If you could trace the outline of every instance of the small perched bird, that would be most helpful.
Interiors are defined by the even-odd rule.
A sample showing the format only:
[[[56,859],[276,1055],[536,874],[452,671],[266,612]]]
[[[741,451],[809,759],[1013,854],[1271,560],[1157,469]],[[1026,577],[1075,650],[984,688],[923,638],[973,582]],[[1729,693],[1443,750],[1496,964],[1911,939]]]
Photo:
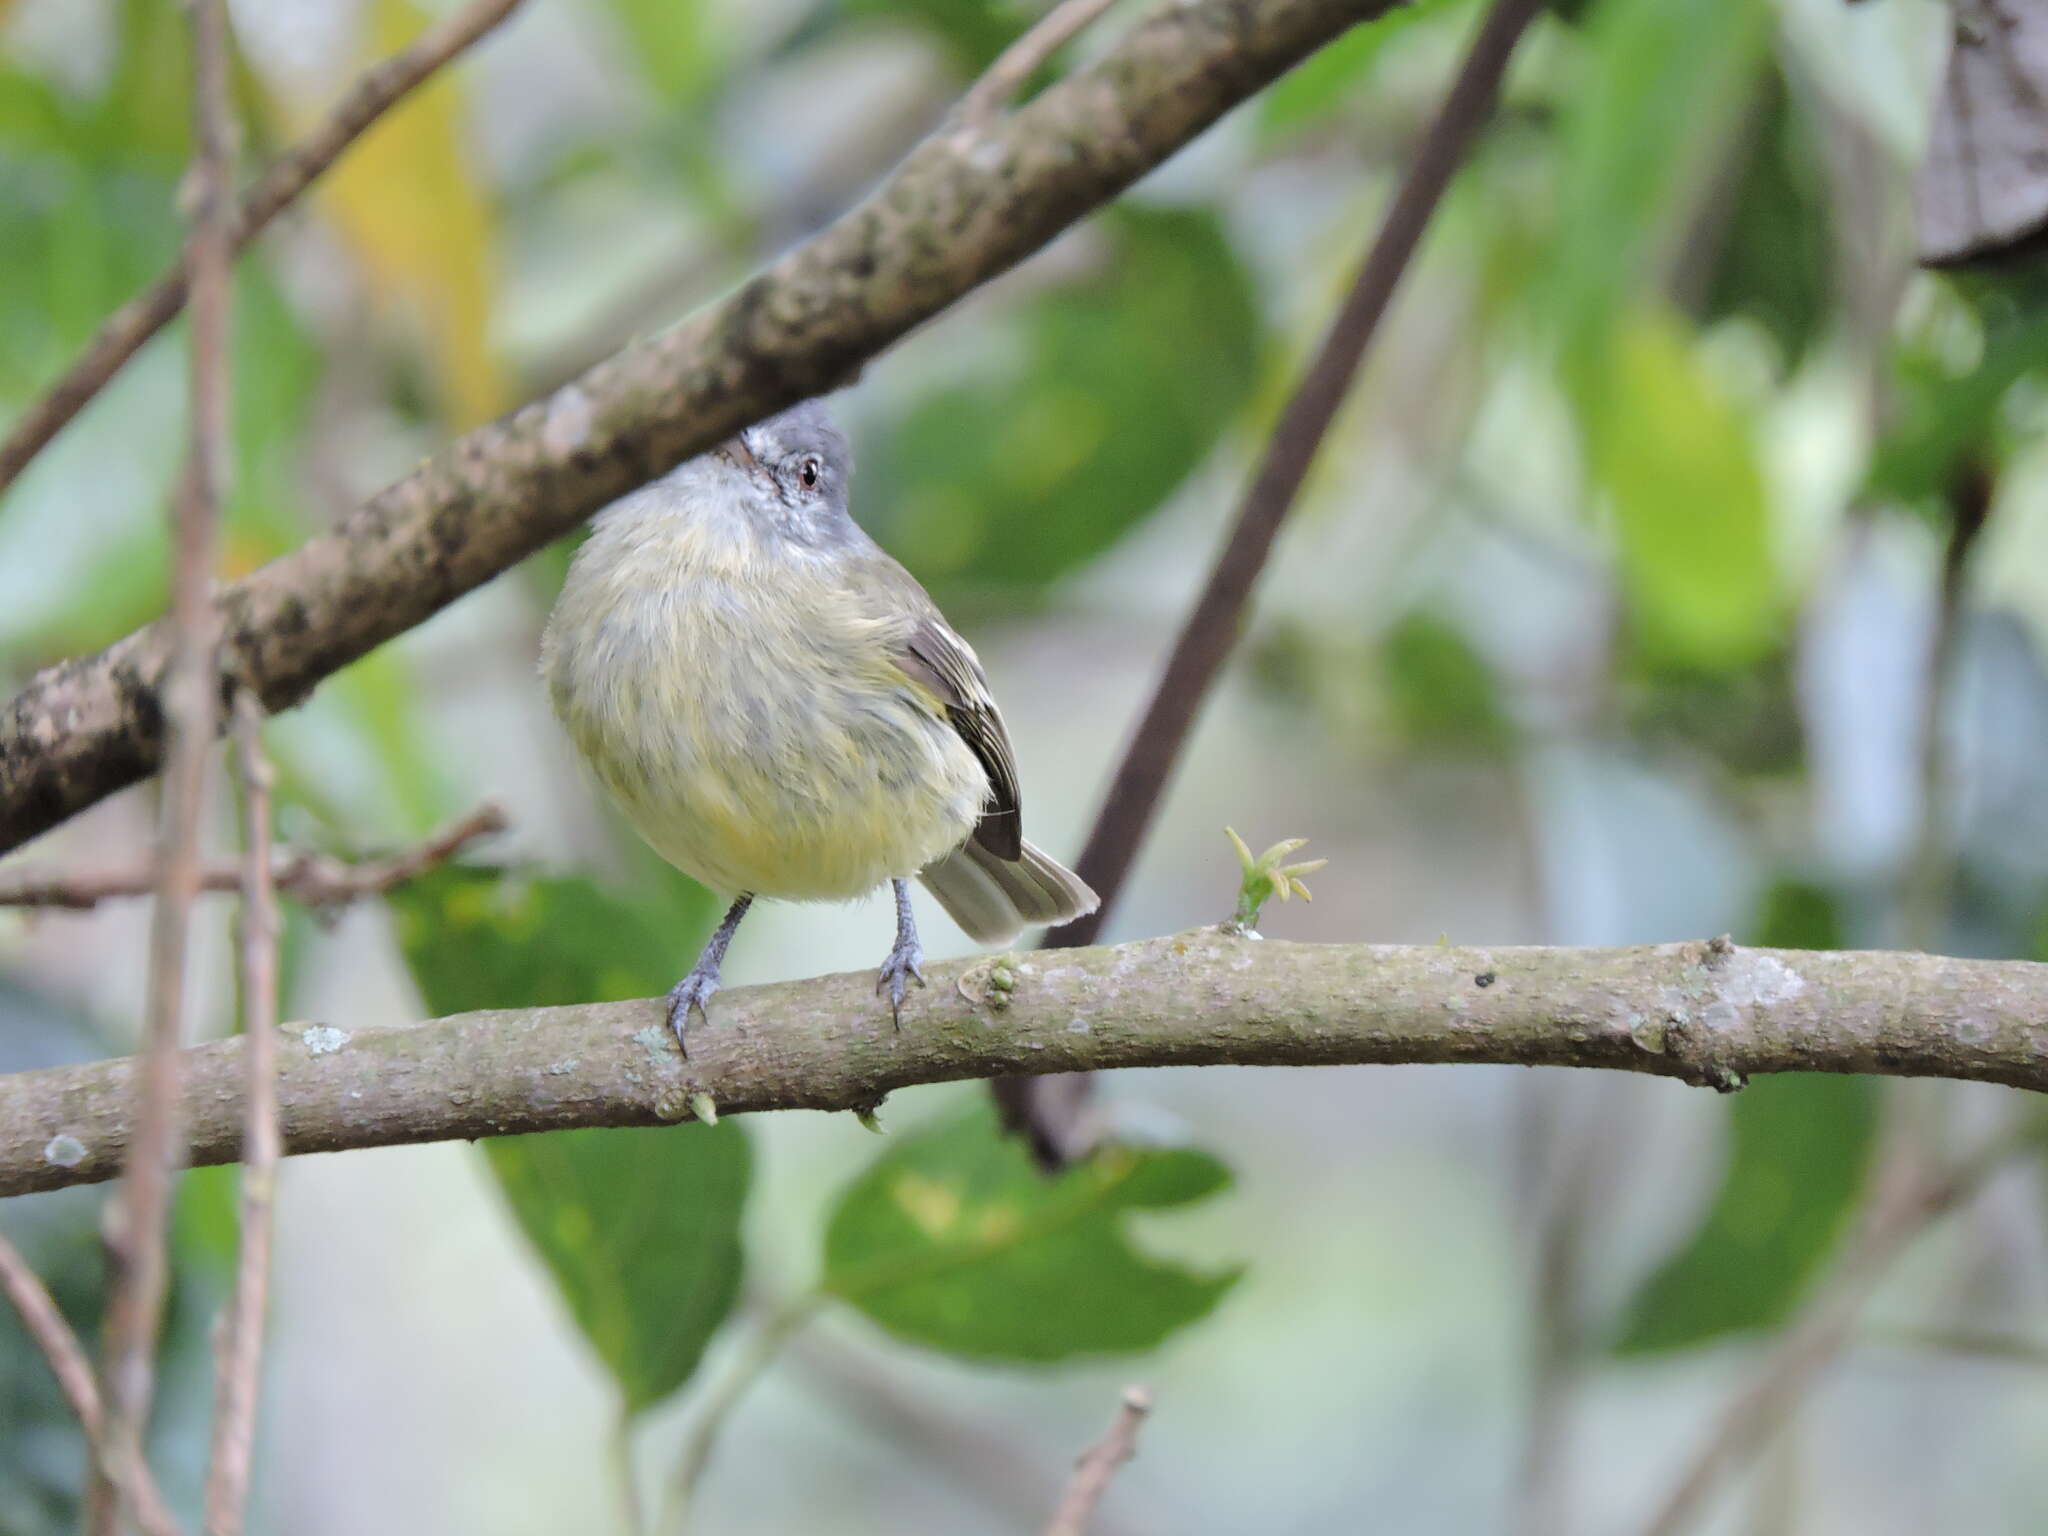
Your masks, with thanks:
[[[848,509],[850,447],[821,404],[810,400],[747,430],[598,514],[547,624],[541,664],[556,713],[632,826],[665,860],[733,901],[722,922],[669,998],[669,1021],[678,1039],[718,987],[723,956],[753,899],[849,900],[889,881],[896,900],[897,942],[878,972],[898,1023],[909,980],[924,982],[907,881],[917,876],[966,933],[983,944],[1006,944],[1024,927],[1062,923],[1096,908],[1097,897],[1079,878],[1024,839],[1013,748],[973,648],[952,630],[921,585],[852,521]]]

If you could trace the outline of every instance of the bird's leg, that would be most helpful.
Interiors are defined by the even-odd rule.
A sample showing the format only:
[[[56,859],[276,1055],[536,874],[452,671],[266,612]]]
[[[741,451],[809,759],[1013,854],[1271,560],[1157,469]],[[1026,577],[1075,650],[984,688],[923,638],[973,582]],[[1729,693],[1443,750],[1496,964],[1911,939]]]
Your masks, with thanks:
[[[880,992],[886,987],[889,993],[895,1025],[900,1030],[900,1009],[907,992],[908,981],[914,977],[920,987],[926,985],[920,967],[923,956],[915,927],[907,879],[893,879],[897,918],[897,933],[894,947],[879,969],[876,991]]]
[[[753,900],[752,894],[740,894],[704,947],[692,969],[668,994],[668,1021],[685,1056],[687,1052],[685,1030],[692,1012],[706,1018],[705,1003],[719,988],[722,962],[731,941]]]

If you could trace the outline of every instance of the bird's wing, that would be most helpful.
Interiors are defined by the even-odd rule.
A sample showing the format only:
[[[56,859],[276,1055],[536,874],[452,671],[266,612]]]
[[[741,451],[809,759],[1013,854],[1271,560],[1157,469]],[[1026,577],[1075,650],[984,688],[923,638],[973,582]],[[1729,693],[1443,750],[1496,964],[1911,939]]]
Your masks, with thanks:
[[[972,649],[934,613],[921,620],[896,657],[905,672],[938,696],[953,727],[984,766],[990,783],[990,802],[972,837],[999,858],[1014,861],[1022,857],[1020,797],[1012,745],[980,664]]]

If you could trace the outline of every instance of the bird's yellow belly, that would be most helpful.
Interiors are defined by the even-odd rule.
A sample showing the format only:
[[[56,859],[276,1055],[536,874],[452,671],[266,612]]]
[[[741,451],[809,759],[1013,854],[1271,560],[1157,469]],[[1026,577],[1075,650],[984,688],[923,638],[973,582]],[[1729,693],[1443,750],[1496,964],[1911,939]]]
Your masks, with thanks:
[[[797,900],[843,900],[857,897],[890,879],[909,877],[957,846],[970,834],[987,798],[986,772],[954,730],[905,691],[816,685],[795,697],[785,678],[766,677],[743,663],[712,683],[668,694],[612,695],[612,709],[570,721],[572,730],[634,829],[666,860],[714,890]]]

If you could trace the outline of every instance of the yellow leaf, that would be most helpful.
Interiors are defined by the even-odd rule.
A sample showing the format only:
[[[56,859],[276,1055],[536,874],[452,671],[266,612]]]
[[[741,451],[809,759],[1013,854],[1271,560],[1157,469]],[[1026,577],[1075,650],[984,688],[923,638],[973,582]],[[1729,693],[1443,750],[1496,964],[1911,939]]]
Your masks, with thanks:
[[[465,429],[503,410],[506,385],[488,336],[495,286],[495,215],[472,169],[466,143],[466,100],[458,73],[445,69],[375,124],[320,183],[320,201],[357,258],[379,305],[415,329],[427,354],[449,426]],[[401,50],[422,29],[427,17],[409,0],[371,0],[361,65]],[[313,120],[313,111],[294,102],[282,109],[293,131],[301,131]]]

